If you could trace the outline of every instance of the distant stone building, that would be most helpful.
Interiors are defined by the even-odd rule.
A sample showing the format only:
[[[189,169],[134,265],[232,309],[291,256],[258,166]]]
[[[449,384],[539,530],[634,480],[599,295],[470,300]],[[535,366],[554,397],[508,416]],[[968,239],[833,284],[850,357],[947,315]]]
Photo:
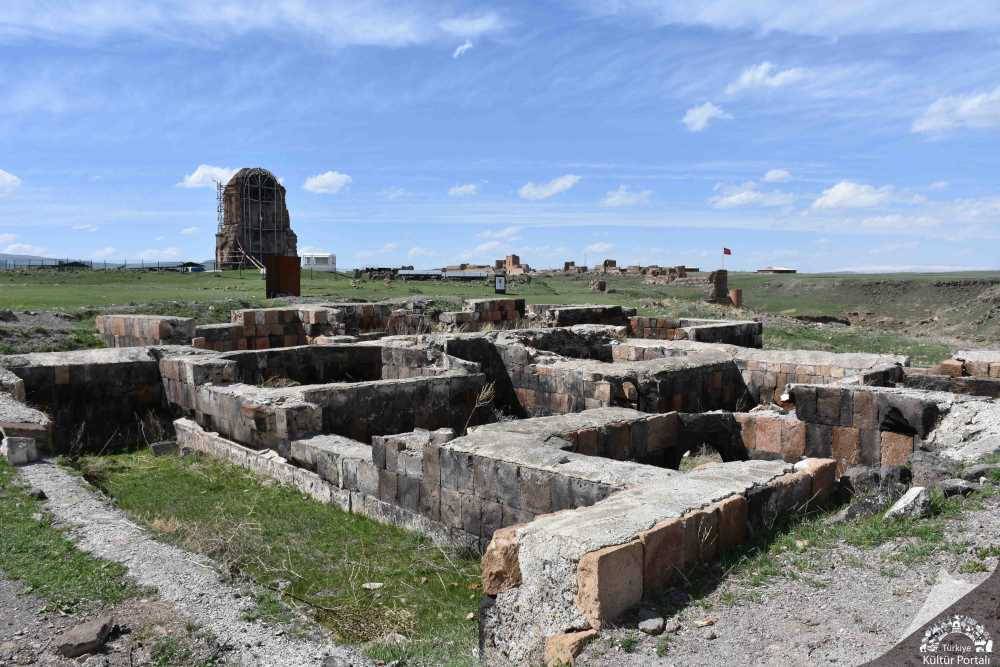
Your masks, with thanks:
[[[289,257],[297,257],[297,238],[290,226],[290,220],[285,201],[285,188],[272,173],[262,168],[241,168],[224,187],[220,183],[218,190],[218,228],[216,236],[216,267],[221,269],[251,266],[261,268],[265,263],[265,256],[271,255]]]

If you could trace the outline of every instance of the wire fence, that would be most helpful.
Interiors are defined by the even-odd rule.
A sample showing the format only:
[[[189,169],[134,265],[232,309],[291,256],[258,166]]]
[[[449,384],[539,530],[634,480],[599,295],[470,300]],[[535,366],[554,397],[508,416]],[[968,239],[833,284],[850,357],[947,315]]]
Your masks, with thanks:
[[[131,261],[125,258],[119,261],[86,261],[82,260],[41,258],[37,259],[17,258],[19,259],[0,259],[0,271],[61,270],[124,271],[128,270],[149,271],[172,271],[195,272],[203,271],[209,268],[202,264],[191,262],[170,262],[148,261],[140,259]]]

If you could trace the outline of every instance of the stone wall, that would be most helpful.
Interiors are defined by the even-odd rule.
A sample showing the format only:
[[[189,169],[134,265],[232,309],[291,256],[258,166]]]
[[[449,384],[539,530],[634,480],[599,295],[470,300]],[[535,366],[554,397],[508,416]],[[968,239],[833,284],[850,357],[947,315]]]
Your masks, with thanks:
[[[167,422],[169,414],[158,369],[161,358],[191,353],[190,347],[132,347],[0,356],[0,365],[23,382],[24,398],[30,406],[44,411],[51,423],[53,453],[65,453],[72,447],[87,451],[110,451],[142,441],[139,422],[147,418]]]
[[[613,305],[569,305],[531,304],[527,306],[529,315],[538,323],[547,326],[563,327],[584,324],[597,324],[619,326],[627,326],[629,317],[636,315],[636,309]]]
[[[618,492],[590,506],[554,512],[496,532],[483,558],[483,586],[485,595],[480,612],[480,659],[488,665],[567,664],[572,662],[571,646],[591,637],[629,609],[662,593],[686,570],[709,560],[749,539],[750,526],[763,527],[779,516],[824,500],[834,485],[833,461],[807,460],[794,467],[782,462],[750,461],[715,465],[686,474],[670,473]]]
[[[938,401],[946,397],[934,393],[906,389],[839,385],[791,385],[790,393],[798,419],[806,423],[804,452],[806,456],[830,457],[838,461],[838,473],[852,465],[884,466],[906,464],[915,447],[934,430],[940,416]]]
[[[917,372],[922,369],[911,369],[907,368],[901,385],[910,388],[996,398],[1000,398],[1000,379],[996,379],[984,377],[969,377],[933,374]]]
[[[1000,350],[978,350],[974,351],[958,351],[953,356],[954,360],[961,362],[963,368],[961,374],[976,377],[1000,379]]]
[[[691,341],[656,342],[638,339],[627,339],[612,348],[613,357],[616,361],[641,360],[689,356],[712,352],[725,355],[732,359],[739,369],[755,403],[781,402],[788,383],[822,384],[843,383],[886,385],[902,380],[904,367],[910,364],[906,356],[856,353],[833,353],[817,351],[759,350],[739,346],[719,344],[707,344]]]
[[[759,348],[763,347],[763,324],[755,321],[730,321],[703,319],[655,317],[642,317],[637,316],[629,318],[629,336],[637,338],[672,340],[689,340],[708,343],[723,343],[745,347]]]
[[[189,318],[151,315],[114,314],[96,316],[95,323],[97,334],[107,347],[131,347],[169,344],[186,345],[190,343],[194,334],[194,320]]]
[[[0,427],[5,437],[33,438],[40,449],[47,450],[51,447],[52,425],[47,415],[40,411],[30,407],[15,398],[12,394],[0,392]]]
[[[465,330],[478,330],[487,326],[497,326],[506,323],[515,323],[525,319],[525,300],[521,298],[493,298],[489,299],[465,299],[463,311],[448,311],[441,313],[439,319],[440,323]]]

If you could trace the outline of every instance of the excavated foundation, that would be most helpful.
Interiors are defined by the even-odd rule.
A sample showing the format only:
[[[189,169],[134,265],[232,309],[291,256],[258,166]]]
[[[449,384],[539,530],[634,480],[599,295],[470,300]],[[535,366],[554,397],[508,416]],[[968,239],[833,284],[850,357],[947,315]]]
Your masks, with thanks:
[[[643,600],[683,580],[682,573],[747,540],[754,530],[829,498],[847,467],[901,465],[922,448],[964,461],[1000,448],[1000,406],[995,374],[1000,353],[964,353],[934,369],[911,369],[905,356],[760,350],[760,323],[646,319],[618,306],[527,306],[516,300],[477,300],[444,317],[436,332],[387,336],[374,330],[394,320],[402,332],[427,329],[427,315],[378,304],[342,304],[236,311],[232,323],[207,329],[173,318],[118,315],[98,322],[110,344],[156,343],[140,347],[0,357],[0,423],[9,439],[29,437],[50,454],[85,446],[97,451],[138,442],[143,420],[171,421],[180,447],[217,457],[294,486],[321,502],[420,532],[441,543],[473,548],[484,554],[480,646],[483,664],[566,664],[602,627]],[[680,473],[685,454],[709,447],[724,461]],[[475,332],[455,331],[457,321],[531,326]],[[159,344],[191,333],[195,346]]]

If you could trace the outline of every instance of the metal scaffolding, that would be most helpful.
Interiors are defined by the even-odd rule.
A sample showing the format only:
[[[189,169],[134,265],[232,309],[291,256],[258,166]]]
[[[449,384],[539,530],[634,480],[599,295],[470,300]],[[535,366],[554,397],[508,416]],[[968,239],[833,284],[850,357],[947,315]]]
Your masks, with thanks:
[[[235,235],[236,248],[227,252],[225,257],[220,258],[225,267],[240,268],[250,265],[262,271],[264,266],[264,255],[285,253],[287,240],[288,224],[285,215],[284,189],[272,173],[262,168],[243,168],[233,177],[238,187],[238,210],[234,217],[226,208],[225,188],[219,182],[217,190],[218,203],[217,208],[219,234],[224,234],[227,223],[236,219],[237,231]]]

